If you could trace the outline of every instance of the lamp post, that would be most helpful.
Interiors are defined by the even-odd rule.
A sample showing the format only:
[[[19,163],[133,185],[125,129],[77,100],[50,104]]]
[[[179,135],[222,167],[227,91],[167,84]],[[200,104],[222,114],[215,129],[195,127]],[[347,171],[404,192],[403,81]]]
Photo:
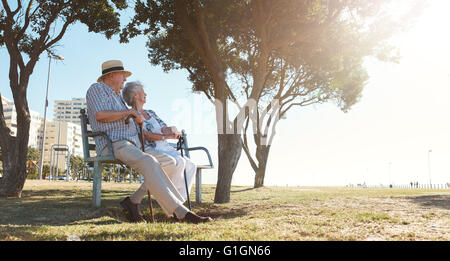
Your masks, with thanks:
[[[39,173],[38,178],[40,181],[42,178],[42,174],[44,155],[45,138],[46,120],[46,115],[48,104],[48,93],[50,76],[51,60],[52,58],[58,60],[63,60],[65,59],[61,56],[52,54],[48,52],[49,63],[48,70],[48,76],[47,81],[46,94],[44,112],[43,132],[42,139],[40,157]]]
[[[389,162],[388,171],[389,186],[389,188],[392,188],[391,179],[391,168],[392,162]]]
[[[431,170],[430,157],[430,153],[432,152],[431,148],[429,151],[428,149],[428,169],[429,175],[430,187],[430,189],[432,185],[431,178]]]

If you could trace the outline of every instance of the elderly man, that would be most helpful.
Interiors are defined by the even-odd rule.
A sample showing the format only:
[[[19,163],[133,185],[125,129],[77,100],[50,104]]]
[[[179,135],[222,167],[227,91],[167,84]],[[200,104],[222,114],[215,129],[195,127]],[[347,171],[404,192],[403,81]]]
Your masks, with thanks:
[[[142,124],[144,120],[143,116],[135,110],[127,108],[119,92],[123,89],[126,78],[130,76],[131,72],[125,70],[121,61],[117,60],[113,60],[102,63],[102,75],[98,78],[97,83],[92,84],[86,94],[88,117],[93,131],[104,131],[112,141],[114,154],[116,158],[134,169],[144,176],[144,184],[132,195],[126,198],[120,202],[121,206],[127,211],[131,222],[145,222],[140,212],[139,205],[146,188],[150,190],[159,204],[168,215],[173,215],[179,220],[191,223],[198,223],[211,221],[211,217],[201,217],[190,211],[183,204],[184,200],[165,173],[163,169],[172,169],[174,162],[170,161],[165,162],[162,167],[158,161],[158,157],[150,154],[142,152],[138,134],[138,124]],[[103,154],[109,153],[106,145],[106,141],[104,137],[98,136],[95,139],[97,153]],[[125,120],[130,115],[134,116],[135,120],[126,125]]]

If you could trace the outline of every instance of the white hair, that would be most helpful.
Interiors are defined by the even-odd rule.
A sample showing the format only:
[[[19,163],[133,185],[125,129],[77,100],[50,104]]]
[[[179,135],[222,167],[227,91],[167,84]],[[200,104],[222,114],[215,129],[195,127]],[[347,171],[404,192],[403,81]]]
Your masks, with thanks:
[[[126,83],[124,88],[122,92],[122,96],[128,106],[132,107],[134,104],[134,96],[138,91],[138,87],[143,87],[142,83],[138,81],[132,81],[134,82],[130,82]]]

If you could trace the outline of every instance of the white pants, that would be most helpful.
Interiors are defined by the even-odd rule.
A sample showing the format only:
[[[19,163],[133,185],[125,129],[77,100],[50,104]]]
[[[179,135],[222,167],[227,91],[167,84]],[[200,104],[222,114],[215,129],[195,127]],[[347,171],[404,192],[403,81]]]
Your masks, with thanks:
[[[166,174],[182,197],[184,202],[187,200],[186,183],[190,193],[191,189],[193,185],[196,171],[196,166],[189,158],[185,157],[181,157],[181,155],[168,152],[157,151],[150,148],[146,148],[146,152],[155,157],[158,161]],[[140,203],[146,195],[146,188],[144,183],[138,191],[132,195],[132,203]],[[186,182],[184,176],[184,171],[186,168]]]
[[[171,217],[174,213],[179,219],[185,218],[184,217],[189,210],[183,205],[184,199],[167,175],[165,171],[169,173],[174,172],[176,168],[176,161],[166,154],[148,150],[145,153],[131,143],[125,140],[120,140],[122,141],[113,142],[113,149],[115,157],[135,170],[144,177],[144,182],[141,186],[130,198],[133,203],[139,203],[145,196],[148,188],[158,203],[166,214]],[[108,153],[106,147],[101,153]]]
[[[167,173],[172,182],[185,200],[187,199],[186,182],[190,193],[194,181],[196,170],[196,166],[189,158],[185,157],[181,157],[181,155],[177,155],[169,154],[171,156],[175,158],[176,164],[175,171],[171,172],[172,173]],[[186,180],[185,182],[184,172],[186,169]]]

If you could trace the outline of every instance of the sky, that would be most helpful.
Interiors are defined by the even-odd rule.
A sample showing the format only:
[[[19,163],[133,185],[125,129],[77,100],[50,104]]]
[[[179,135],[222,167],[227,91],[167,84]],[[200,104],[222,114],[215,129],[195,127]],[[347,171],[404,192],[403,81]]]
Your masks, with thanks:
[[[430,5],[410,30],[391,39],[400,51],[401,58],[398,64],[381,62],[372,58],[366,59],[365,64],[370,78],[362,93],[362,99],[347,113],[340,111],[338,107],[331,103],[291,109],[278,124],[270,153],[265,180],[266,186],[343,186],[351,184],[365,183],[369,185],[406,184],[413,181],[436,184],[450,182],[450,101],[450,30],[450,0],[431,0]],[[153,109],[167,123],[186,130],[190,146],[205,146],[211,153],[215,168],[203,171],[203,184],[215,184],[217,180],[217,137],[214,108],[202,94],[192,94],[187,72],[179,70],[166,73],[160,67],[151,65],[147,56],[146,39],[142,36],[132,40],[127,44],[120,44],[117,36],[108,41],[103,35],[88,32],[86,26],[78,24],[71,26],[55,52],[64,57],[64,61],[51,61],[48,119],[53,119],[53,101],[84,97],[89,86],[101,75],[101,64],[105,61],[115,59],[123,60],[125,68],[133,72],[128,81],[141,80],[147,95],[147,107]],[[27,94],[30,109],[44,115],[45,89],[47,85],[48,57],[42,55],[32,74]],[[232,185],[253,185],[254,174],[243,151],[233,178]],[[4,48],[0,48],[0,94],[12,100],[12,95],[9,88],[8,67],[9,56]],[[195,153],[192,160],[203,165],[206,158],[200,153]]]

